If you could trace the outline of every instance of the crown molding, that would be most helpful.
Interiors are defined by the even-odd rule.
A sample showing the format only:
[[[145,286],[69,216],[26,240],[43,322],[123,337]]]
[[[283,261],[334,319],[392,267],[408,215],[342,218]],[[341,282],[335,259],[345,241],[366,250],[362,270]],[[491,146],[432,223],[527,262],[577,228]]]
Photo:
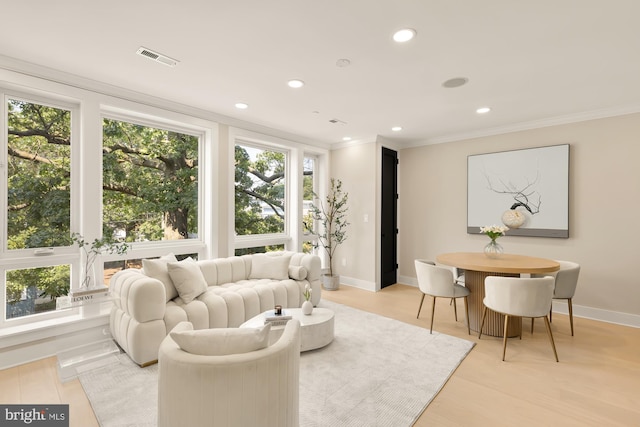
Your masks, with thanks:
[[[31,77],[37,78],[87,91],[167,110],[173,112],[187,115],[229,126],[244,129],[271,136],[328,150],[332,146],[328,143],[300,136],[266,126],[233,118],[210,111],[197,108],[166,99],[157,97],[73,74],[6,56],[0,54],[0,68]]]
[[[594,110],[573,114],[553,117],[532,121],[518,123],[470,132],[455,133],[438,137],[430,138],[425,141],[415,141],[410,143],[404,144],[403,148],[412,148],[422,146],[453,142],[491,136],[562,125],[625,115],[640,113],[640,104],[631,104],[631,105],[602,109]]]

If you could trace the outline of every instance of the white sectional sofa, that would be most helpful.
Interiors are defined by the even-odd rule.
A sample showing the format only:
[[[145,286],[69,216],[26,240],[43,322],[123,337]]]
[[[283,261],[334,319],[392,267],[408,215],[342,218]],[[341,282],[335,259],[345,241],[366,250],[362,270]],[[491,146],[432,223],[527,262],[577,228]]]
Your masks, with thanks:
[[[321,262],[319,256],[290,252],[273,252],[265,254],[258,254],[208,260],[193,261],[189,258],[178,262],[173,254],[154,260],[143,260],[143,269],[125,269],[115,274],[110,281],[110,290],[114,298],[114,304],[110,316],[110,328],[112,336],[133,361],[142,366],[157,362],[159,345],[167,334],[179,323],[185,321],[190,322],[195,329],[237,327],[249,319],[277,305],[287,308],[296,308],[302,305],[305,286],[309,284],[312,290],[312,304],[317,305],[321,297]]]

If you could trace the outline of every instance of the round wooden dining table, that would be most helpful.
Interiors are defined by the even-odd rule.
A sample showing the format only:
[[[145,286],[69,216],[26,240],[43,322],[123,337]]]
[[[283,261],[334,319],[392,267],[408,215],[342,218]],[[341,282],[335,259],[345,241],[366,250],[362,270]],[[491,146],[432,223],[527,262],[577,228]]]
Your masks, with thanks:
[[[478,332],[482,321],[483,301],[485,295],[484,283],[486,276],[495,276],[518,277],[522,274],[539,274],[555,272],[560,268],[559,262],[549,259],[511,254],[502,254],[497,258],[490,258],[483,253],[467,252],[457,252],[438,255],[435,260],[440,264],[464,269],[465,285],[471,293],[468,297],[469,323],[471,329]],[[504,315],[488,310],[482,333],[487,335],[502,337],[504,329]],[[522,318],[510,316],[509,323],[509,336],[520,336],[522,325]]]

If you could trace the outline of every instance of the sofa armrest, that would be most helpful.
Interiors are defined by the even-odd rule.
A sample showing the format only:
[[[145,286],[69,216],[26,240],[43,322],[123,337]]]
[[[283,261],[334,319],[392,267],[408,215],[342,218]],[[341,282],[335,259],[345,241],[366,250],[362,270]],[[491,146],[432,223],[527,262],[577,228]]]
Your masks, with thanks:
[[[321,274],[321,262],[320,258],[316,255],[300,253],[293,253],[291,257],[290,264],[292,266],[303,266],[307,271],[307,275],[306,280],[313,281],[320,280]]]
[[[126,269],[116,273],[111,279],[110,286],[110,291],[114,299],[114,305],[132,318],[141,323],[157,320],[162,320],[164,316],[166,307],[166,292],[163,284],[159,280],[146,276],[142,271],[134,269]]]
[[[312,289],[312,294],[311,301],[315,307],[317,306],[321,299],[322,287],[320,279],[321,277],[321,260],[319,256],[310,254],[298,253],[293,253],[291,257],[290,264],[292,266],[303,266],[307,271],[307,275],[306,279],[309,283]]]

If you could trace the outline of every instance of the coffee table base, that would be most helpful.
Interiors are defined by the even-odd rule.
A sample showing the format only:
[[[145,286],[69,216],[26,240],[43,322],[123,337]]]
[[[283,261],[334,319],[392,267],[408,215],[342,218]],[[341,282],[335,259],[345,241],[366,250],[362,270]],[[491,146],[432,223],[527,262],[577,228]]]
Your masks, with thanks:
[[[315,307],[311,315],[304,315],[300,308],[284,309],[285,312],[291,314],[292,318],[297,319],[301,325],[301,352],[317,349],[325,346],[332,342],[334,338],[334,313],[330,309]],[[251,327],[255,328],[260,327],[264,324],[265,313],[261,313],[239,326],[242,327]],[[279,325],[272,325],[270,335],[270,345],[274,343],[279,339],[283,332],[285,326]]]

